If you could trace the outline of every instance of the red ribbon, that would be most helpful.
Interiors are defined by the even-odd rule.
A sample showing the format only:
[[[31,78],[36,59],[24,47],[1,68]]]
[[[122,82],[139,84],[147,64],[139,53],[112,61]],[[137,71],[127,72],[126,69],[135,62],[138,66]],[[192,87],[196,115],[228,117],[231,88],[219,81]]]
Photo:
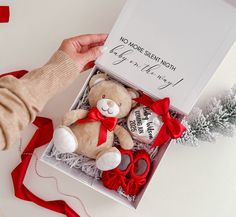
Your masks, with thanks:
[[[0,6],[0,23],[5,23],[9,22],[10,12],[9,6]]]
[[[107,130],[112,131],[115,127],[117,123],[118,119],[114,117],[104,117],[96,107],[94,107],[90,109],[86,118],[79,120],[76,122],[77,124],[89,122],[101,122],[100,131],[98,141],[97,147],[98,146],[106,142],[107,136]]]
[[[59,200],[50,201],[46,201],[40,198],[31,192],[23,183],[32,156],[35,149],[45,144],[49,143],[52,138],[53,132],[53,125],[52,120],[47,118],[41,117],[36,117],[35,122],[34,120],[33,124],[38,127],[38,128],[27,146],[21,156],[21,162],[12,172],[12,177],[15,194],[15,196],[23,200],[31,201],[38,205],[51,210],[59,213],[64,214],[68,217],[80,217],[65,201]],[[23,70],[1,75],[0,76],[1,77],[8,75],[12,75],[18,78],[22,77],[28,71]]]
[[[160,146],[172,138],[175,139],[181,137],[182,133],[187,129],[176,119],[171,117],[169,113],[170,98],[165,98],[160,100],[154,101],[148,96],[144,94],[143,94],[138,98],[134,99],[135,101],[148,107],[149,108],[158,115],[162,117],[163,124],[159,132],[159,133],[155,139],[153,144],[152,147]]]
[[[10,75],[15,77],[18,78],[19,78],[25,75],[28,71],[24,70],[20,70],[18,71],[17,71],[6,73],[0,75],[0,78],[3,77]]]

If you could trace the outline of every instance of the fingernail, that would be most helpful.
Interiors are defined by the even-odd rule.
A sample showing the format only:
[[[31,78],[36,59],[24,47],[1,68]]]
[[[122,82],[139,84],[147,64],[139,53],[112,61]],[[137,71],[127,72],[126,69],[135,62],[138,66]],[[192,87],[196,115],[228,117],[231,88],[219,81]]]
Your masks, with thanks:
[[[98,49],[100,49],[101,53],[105,53],[108,49],[108,47],[106,46],[102,46]]]

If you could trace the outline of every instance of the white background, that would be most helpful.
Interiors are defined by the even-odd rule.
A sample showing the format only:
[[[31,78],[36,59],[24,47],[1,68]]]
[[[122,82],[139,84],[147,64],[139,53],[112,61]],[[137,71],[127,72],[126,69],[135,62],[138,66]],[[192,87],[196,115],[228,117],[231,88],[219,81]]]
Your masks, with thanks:
[[[122,216],[137,217],[228,217],[236,217],[236,137],[234,138],[219,138],[216,143],[204,143],[196,148],[192,148],[172,143],[166,153],[153,178],[137,211],[125,207],[88,188],[42,163],[38,165],[39,172],[43,175],[55,175],[59,181],[59,187],[63,192],[79,196],[87,208],[92,217],[118,217]],[[84,33],[109,32],[124,3],[124,0],[62,0],[58,1],[54,0],[47,1],[25,0],[9,1],[0,1],[0,5],[11,5],[11,22],[7,24],[0,24],[0,72],[6,72],[19,69],[26,69],[30,70],[44,64],[51,55],[58,47],[61,41],[65,38]],[[0,153],[0,209],[5,217],[54,217],[61,215],[39,207],[31,203],[19,200],[14,197],[10,173],[19,162],[18,143],[8,151]],[[236,81],[236,43],[205,90],[200,100],[200,104],[206,102],[209,97],[231,87]],[[69,202],[82,216],[86,216],[83,211],[81,206],[76,200],[65,197],[57,193],[55,181],[40,178],[36,175],[33,166],[28,171],[25,183],[30,189],[41,197],[49,200],[61,198]],[[79,84],[77,79],[73,85],[50,101],[42,115],[54,118],[55,125],[59,123],[60,118],[69,107],[76,95]],[[25,143],[32,135],[35,128],[31,127],[26,130],[23,137]],[[79,83],[86,77],[84,73]]]

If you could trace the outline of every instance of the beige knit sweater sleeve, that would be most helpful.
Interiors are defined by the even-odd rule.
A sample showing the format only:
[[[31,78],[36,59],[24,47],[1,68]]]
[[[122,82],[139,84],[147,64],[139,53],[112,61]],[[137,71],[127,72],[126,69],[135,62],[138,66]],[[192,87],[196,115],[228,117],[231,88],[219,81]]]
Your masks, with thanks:
[[[27,74],[20,79],[15,78],[12,76],[1,77],[0,82],[0,150],[9,148],[19,137],[21,132],[28,124],[34,120],[38,112],[41,111],[49,99],[59,91],[63,89],[71,83],[79,74],[79,69],[73,60],[68,55],[61,51],[57,51],[52,57],[47,64],[40,68],[32,71]]]

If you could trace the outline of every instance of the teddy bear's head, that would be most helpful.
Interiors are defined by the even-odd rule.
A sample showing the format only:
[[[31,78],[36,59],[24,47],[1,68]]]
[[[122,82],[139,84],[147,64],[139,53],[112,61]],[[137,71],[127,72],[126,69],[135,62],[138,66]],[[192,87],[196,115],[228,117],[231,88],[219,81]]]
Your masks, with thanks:
[[[133,89],[129,88],[126,88],[122,85],[117,82],[110,80],[108,80],[106,75],[103,73],[99,74],[97,74],[93,76],[92,77],[89,84],[90,88],[90,91],[88,97],[89,103],[91,107],[97,107],[97,108],[102,114],[103,115],[107,117],[113,117],[122,118],[126,116],[127,116],[131,109],[135,104],[135,102],[131,99],[138,97],[138,92]]]

